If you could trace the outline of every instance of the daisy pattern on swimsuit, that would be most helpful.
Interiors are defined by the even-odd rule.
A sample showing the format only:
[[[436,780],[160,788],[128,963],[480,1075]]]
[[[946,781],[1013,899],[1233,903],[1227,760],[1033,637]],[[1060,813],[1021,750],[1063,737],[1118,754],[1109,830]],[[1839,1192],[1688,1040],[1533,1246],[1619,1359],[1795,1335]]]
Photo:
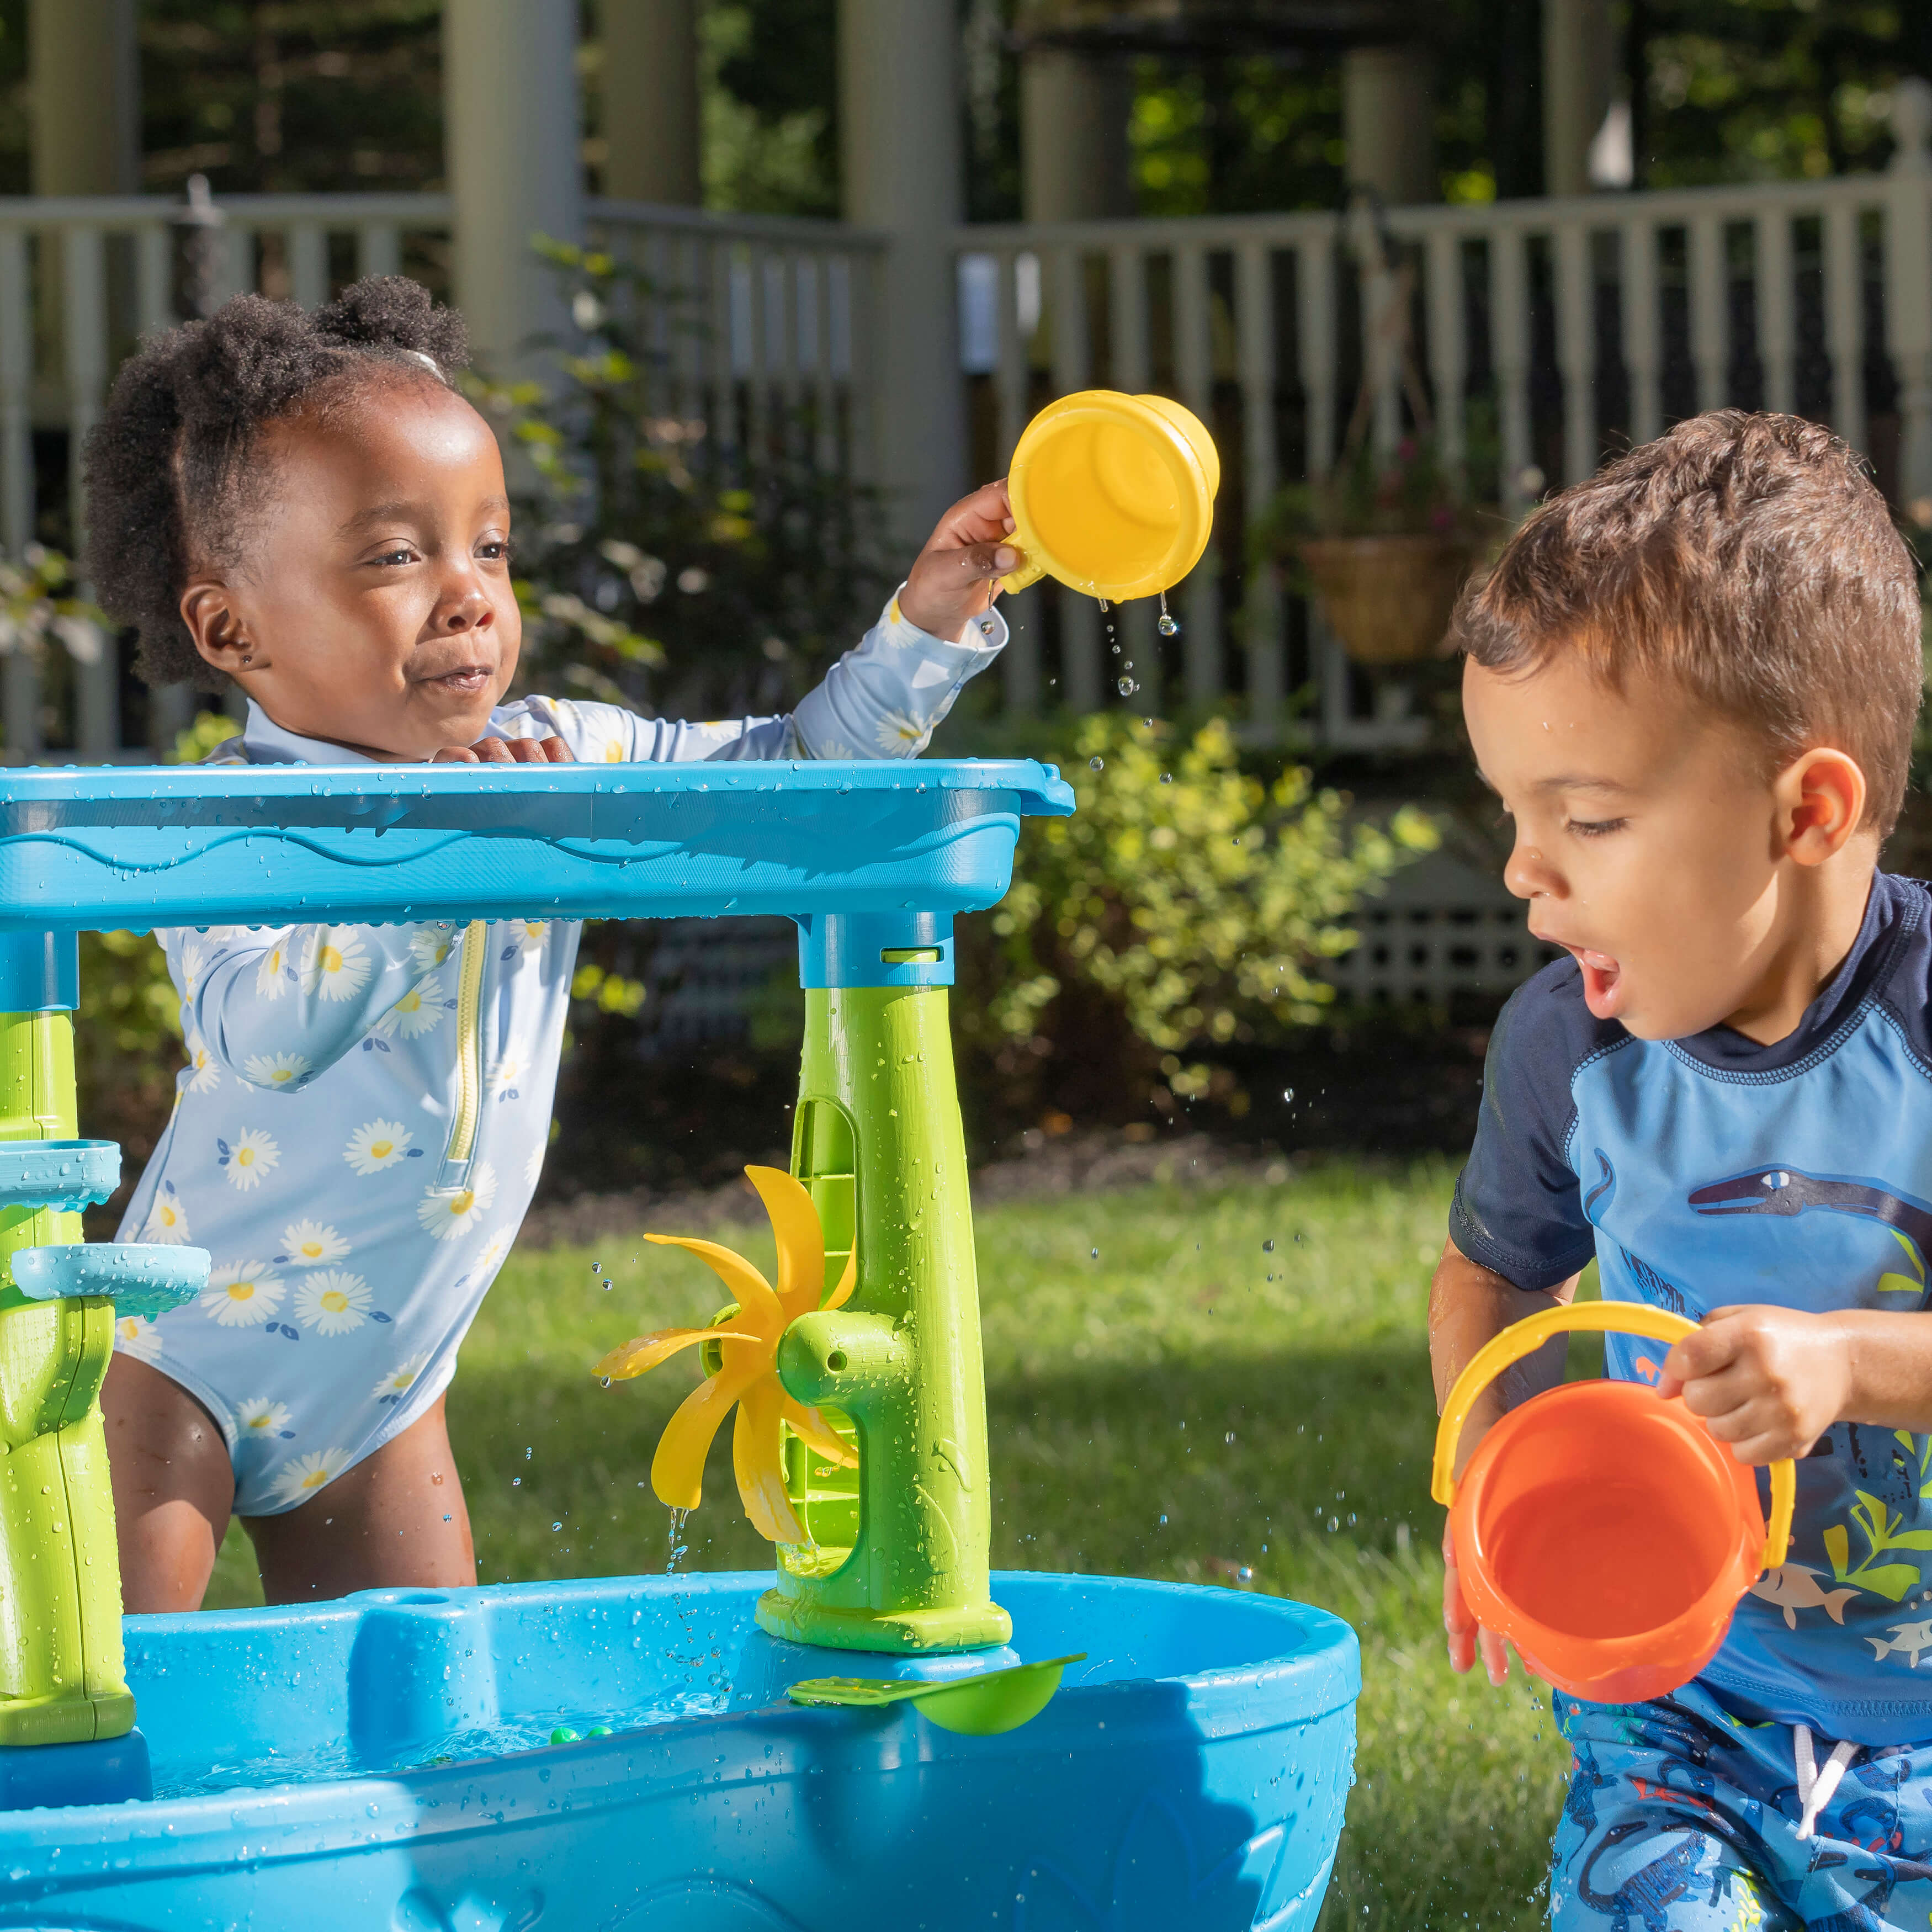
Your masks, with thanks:
[[[505,922],[506,942],[500,956],[504,962],[542,948],[548,930],[548,921],[514,920]]]
[[[301,1085],[312,1070],[309,1060],[300,1054],[285,1054],[251,1055],[244,1064],[244,1075],[252,1084],[271,1090],[294,1090]]]
[[[521,1071],[520,1062],[514,1054],[508,1054],[500,1060],[488,1073],[487,1082],[488,1090],[500,1102],[514,1100],[520,1097],[518,1083]]]
[[[287,1405],[259,1396],[244,1400],[237,1406],[234,1413],[234,1426],[238,1441],[280,1439],[292,1440],[294,1437],[292,1413]]]
[[[307,1268],[328,1264],[346,1257],[351,1246],[333,1226],[307,1219],[292,1222],[282,1232],[281,1243],[284,1251],[274,1258],[277,1264]]]
[[[875,742],[880,748],[891,756],[903,752],[908,746],[922,749],[927,735],[922,728],[914,720],[902,713],[888,713],[880,719],[874,728]]]
[[[190,1033],[184,1043],[191,1075],[188,1084],[190,1092],[206,1094],[220,1084],[220,1072],[205,1043]]]
[[[258,997],[269,1000],[280,1000],[287,992],[296,978],[289,962],[287,941],[284,940],[274,945],[262,958],[256,968],[255,989]]]
[[[337,1447],[302,1456],[286,1466],[278,1478],[273,1492],[274,1501],[291,1507],[305,1501],[323,1488],[350,1466],[349,1452]]]
[[[428,1355],[422,1353],[400,1364],[376,1384],[371,1392],[373,1399],[381,1403],[393,1404],[400,1402],[413,1386],[428,1360]]]
[[[499,1228],[488,1239],[474,1264],[474,1272],[478,1274],[491,1274],[499,1268],[508,1253],[512,1240],[512,1230]]]
[[[310,945],[304,971],[309,988],[328,1000],[339,1002],[352,998],[366,983],[374,968],[364,944],[352,928],[325,928],[318,932]]]
[[[455,1191],[427,1190],[418,1208],[418,1222],[437,1240],[448,1240],[472,1231],[494,1201],[497,1185],[494,1170],[488,1162],[478,1161],[473,1168],[470,1188]]]
[[[383,1038],[415,1039],[432,1031],[443,1021],[449,1006],[440,982],[433,980],[407,991],[376,1024],[373,1031]]]
[[[223,1327],[239,1327],[267,1322],[277,1314],[285,1291],[284,1284],[267,1262],[253,1258],[217,1264],[212,1270],[208,1283],[197,1299],[203,1312]]]
[[[526,1159],[524,1175],[525,1186],[534,1190],[540,1177],[548,1150],[547,1144],[541,1139]]]
[[[454,943],[453,931],[442,926],[424,926],[412,932],[410,943],[412,956],[417,964],[427,969],[440,967],[449,957]]]
[[[412,1154],[412,1135],[400,1122],[377,1118],[358,1127],[352,1132],[342,1157],[357,1174],[367,1178],[398,1165]]]
[[[326,1336],[349,1333],[366,1323],[373,1294],[362,1276],[344,1270],[322,1270],[308,1274],[296,1288],[292,1311],[303,1325]]]
[[[225,1172],[230,1184],[242,1192],[250,1191],[280,1163],[280,1150],[278,1142],[263,1130],[248,1129],[237,1135],[233,1142],[218,1137],[218,1164]]]
[[[164,1180],[157,1192],[141,1238],[146,1243],[171,1245],[185,1244],[189,1240],[188,1219],[172,1180]]]
[[[118,1317],[114,1325],[114,1346],[116,1352],[146,1360],[153,1360],[159,1353],[159,1338],[152,1321],[135,1315]]]

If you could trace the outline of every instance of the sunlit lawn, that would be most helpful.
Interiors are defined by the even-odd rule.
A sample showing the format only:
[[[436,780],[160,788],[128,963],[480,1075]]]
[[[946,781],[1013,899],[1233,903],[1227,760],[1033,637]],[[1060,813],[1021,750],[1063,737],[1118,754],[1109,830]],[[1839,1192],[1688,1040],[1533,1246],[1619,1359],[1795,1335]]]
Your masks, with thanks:
[[[1157,1187],[994,1207],[977,1221],[994,1484],[995,1564],[1215,1581],[1249,1565],[1256,1586],[1325,1606],[1354,1624],[1364,1647],[1358,1784],[1323,1924],[1325,1930],[1534,1925],[1565,1761],[1533,1685],[1455,1678],[1442,1655],[1438,1516],[1426,1493],[1433,1420],[1424,1324],[1426,1292],[1452,1176],[1440,1163],[1371,1174],[1338,1162],[1276,1186]],[[656,1435],[698,1372],[682,1362],[605,1391],[587,1372],[604,1348],[646,1328],[709,1318],[720,1298],[714,1278],[694,1258],[628,1239],[602,1248],[513,1254],[466,1348],[449,1406],[485,1581],[658,1570],[668,1558],[667,1514],[643,1484]],[[736,1511],[726,1430],[712,1457],[704,1507],[687,1526],[692,1568],[759,1567],[769,1559]],[[244,1592],[245,1546],[226,1552],[221,1590]],[[769,1234],[749,1226],[729,1238],[769,1266]]]

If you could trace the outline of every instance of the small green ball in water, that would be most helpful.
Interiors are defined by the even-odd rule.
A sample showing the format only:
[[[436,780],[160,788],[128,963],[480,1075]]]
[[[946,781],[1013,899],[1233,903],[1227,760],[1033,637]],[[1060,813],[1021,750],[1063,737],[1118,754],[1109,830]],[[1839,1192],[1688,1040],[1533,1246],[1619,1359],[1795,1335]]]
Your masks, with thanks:
[[[580,1741],[579,1734],[576,1730],[566,1726],[560,1726],[553,1730],[549,1740],[552,1745],[562,1745]]]

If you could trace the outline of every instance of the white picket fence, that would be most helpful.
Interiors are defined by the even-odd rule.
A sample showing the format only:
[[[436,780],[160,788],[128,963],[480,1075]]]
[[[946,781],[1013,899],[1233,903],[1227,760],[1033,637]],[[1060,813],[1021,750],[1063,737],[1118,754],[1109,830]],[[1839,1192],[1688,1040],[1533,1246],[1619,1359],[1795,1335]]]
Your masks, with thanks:
[[[1143,605],[1117,614],[1112,650],[1096,606],[1044,587],[1027,593],[1001,675],[1012,710],[1112,704],[1123,664],[1132,662],[1136,710],[1234,703],[1258,734],[1278,732],[1290,716],[1332,745],[1397,746],[1419,735],[1400,679],[1369,682],[1308,610],[1246,560],[1246,529],[1282,481],[1319,476],[1334,460],[1365,376],[1382,443],[1405,428],[1390,317],[1403,310],[1446,451],[1485,454],[1508,507],[1592,469],[1605,449],[1726,400],[1820,416],[1869,453],[1900,501],[1932,499],[1932,133],[1904,128],[1900,162],[1888,176],[1677,193],[1390,210],[1391,253],[1337,214],[963,228],[958,232],[962,364],[978,467],[1001,467],[1028,415],[1052,395],[1096,382],[1174,393],[1209,420],[1224,451],[1223,513],[1215,545],[1179,594],[1180,638],[1162,641]],[[810,404],[824,464],[874,474],[880,236],[838,224],[592,202],[590,238],[646,271],[664,414],[703,420],[719,442],[759,435],[771,411]],[[141,333],[171,317],[174,203],[154,200],[0,200],[0,544],[15,553],[42,527],[78,527],[77,453],[118,361]],[[451,212],[442,196],[241,196],[221,204],[218,292],[255,287],[313,303],[356,274],[400,268],[443,279]],[[16,651],[0,663],[5,757],[139,758],[169,735],[185,709],[183,694],[158,694],[141,720],[121,665]]]

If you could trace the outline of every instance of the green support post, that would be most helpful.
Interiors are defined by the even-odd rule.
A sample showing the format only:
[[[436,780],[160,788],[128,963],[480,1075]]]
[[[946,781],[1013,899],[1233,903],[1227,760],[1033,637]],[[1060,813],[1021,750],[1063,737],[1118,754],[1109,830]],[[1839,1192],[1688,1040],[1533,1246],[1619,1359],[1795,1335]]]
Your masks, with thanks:
[[[135,1705],[123,1677],[121,1588],[112,1495],[98,1395],[113,1346],[114,1301],[104,1294],[29,1300],[15,1283],[12,1258],[21,1250],[81,1241],[79,1213],[9,1202],[0,1194],[0,1746],[66,1743],[118,1738],[133,1727]],[[77,958],[72,935],[0,936],[0,1143],[74,1141],[77,1134],[71,1010],[76,1001]]]
[[[787,1329],[777,1358],[780,1377],[794,1399],[817,1408],[857,1448],[856,1473],[832,1469],[794,1437],[788,1445],[788,1489],[812,1542],[778,1550],[778,1583],[758,1604],[758,1621],[770,1634],[809,1644],[892,1652],[962,1650],[1006,1642],[1011,1620],[989,1597],[990,1508],[983,1376],[970,1208],[948,1020],[952,943],[944,922],[930,914],[820,916],[804,926],[801,947],[807,1018],[792,1167],[816,1202],[825,1233],[828,1287],[838,1280],[856,1239],[858,1286],[844,1308],[802,1316]]]

